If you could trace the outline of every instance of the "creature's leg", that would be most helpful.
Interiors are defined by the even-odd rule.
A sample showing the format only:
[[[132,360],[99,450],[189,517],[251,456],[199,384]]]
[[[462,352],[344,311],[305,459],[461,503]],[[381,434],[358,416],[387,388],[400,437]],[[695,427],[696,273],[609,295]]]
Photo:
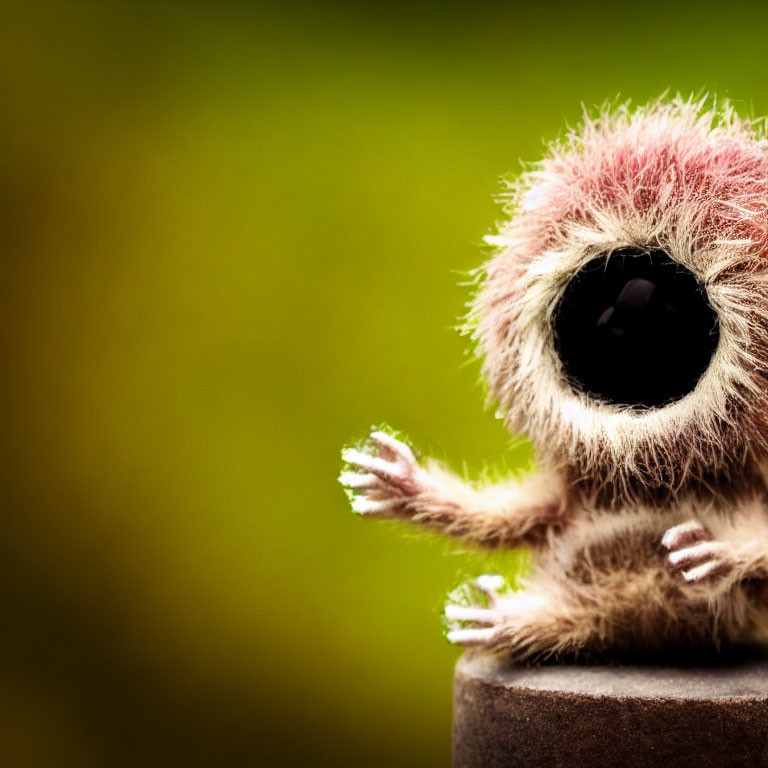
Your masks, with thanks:
[[[498,589],[504,584],[500,577],[482,576],[474,583],[485,596],[488,606],[459,604],[451,601],[446,605],[445,614],[451,628],[447,635],[448,640],[459,645],[492,653],[502,653],[513,660],[520,661],[563,653],[578,653],[585,650],[594,650],[601,624],[596,606],[587,604],[579,605],[560,594],[546,594],[535,591],[515,593],[509,596],[499,596]]]
[[[422,466],[415,458],[409,446],[380,430],[371,433],[372,450],[346,449],[342,458],[351,466],[338,478],[352,495],[352,508],[362,515],[408,519],[434,529],[488,546],[514,546],[543,543],[549,528],[561,528],[567,523],[568,505],[562,481],[557,475],[535,474],[520,483],[509,483],[486,487],[473,487],[433,462]]]
[[[526,591],[504,595],[498,595],[499,584],[483,576],[476,584],[485,599],[466,599],[467,592],[457,591],[445,609],[446,619],[450,622],[449,641],[494,654],[502,652],[517,661],[562,654],[614,656],[630,653],[659,651],[667,648],[716,645],[723,640],[738,639],[746,619],[740,614],[739,600],[718,600],[708,587],[698,583],[678,584],[664,565],[634,571],[618,570],[596,572],[590,581],[561,582],[534,572],[530,586]]]

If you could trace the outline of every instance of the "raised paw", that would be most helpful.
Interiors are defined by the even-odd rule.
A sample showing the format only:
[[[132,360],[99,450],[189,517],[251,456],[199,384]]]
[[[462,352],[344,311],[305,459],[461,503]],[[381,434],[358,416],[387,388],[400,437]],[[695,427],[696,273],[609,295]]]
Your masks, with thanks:
[[[681,524],[666,531],[660,543],[670,552],[667,559],[670,567],[680,571],[687,582],[694,583],[726,576],[733,569],[732,552],[729,544],[715,540],[709,530],[697,521],[693,520]]]
[[[395,514],[403,509],[408,498],[420,493],[424,486],[424,473],[409,446],[383,431],[376,430],[371,432],[369,445],[362,449],[349,448],[342,451],[342,459],[350,466],[340,474],[339,480],[351,497],[352,509],[360,514],[386,516]]]

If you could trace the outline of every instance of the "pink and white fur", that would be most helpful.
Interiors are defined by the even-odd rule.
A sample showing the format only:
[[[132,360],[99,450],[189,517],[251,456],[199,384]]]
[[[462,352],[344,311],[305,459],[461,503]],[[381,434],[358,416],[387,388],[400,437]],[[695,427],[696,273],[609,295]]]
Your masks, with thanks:
[[[467,325],[494,399],[510,432],[530,435],[541,470],[524,480],[486,487],[467,483],[434,462],[418,463],[409,447],[385,432],[373,432],[367,449],[348,449],[343,456],[349,466],[339,480],[354,494],[353,509],[361,515],[407,519],[487,547],[532,547],[535,562],[521,592],[499,594],[504,587],[495,577],[478,578],[476,604],[448,603],[449,640],[464,646],[505,654],[518,661],[566,653],[607,655],[668,649],[713,648],[762,639],[768,632],[768,147],[763,123],[739,118],[730,105],[711,106],[678,97],[632,110],[628,105],[602,111],[550,147],[547,156],[510,184],[502,196],[507,222],[489,240],[497,252],[481,270]],[[661,249],[699,278],[719,319],[720,339],[710,365],[690,394],[664,407],[638,409],[606,403],[577,390],[566,379],[554,347],[552,313],[570,277],[595,257],[627,248]]]

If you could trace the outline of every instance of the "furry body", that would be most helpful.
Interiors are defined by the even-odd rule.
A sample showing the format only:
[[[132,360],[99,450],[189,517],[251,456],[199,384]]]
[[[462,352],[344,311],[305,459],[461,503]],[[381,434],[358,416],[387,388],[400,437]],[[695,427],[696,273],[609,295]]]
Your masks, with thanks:
[[[764,501],[753,500],[728,509],[686,504],[663,510],[641,507],[622,512],[585,508],[575,513],[575,521],[567,532],[552,535],[537,559],[525,591],[539,599],[540,613],[533,611],[529,617],[536,630],[512,620],[510,629],[499,631],[488,646],[521,657],[562,652],[600,656],[654,652],[668,649],[705,648],[764,639],[768,623],[761,581],[768,575],[764,554],[768,549],[768,526]],[[666,532],[694,518],[713,535],[717,557],[703,560],[698,567],[712,570],[709,578],[687,581],[683,569],[670,567],[665,547],[659,546]]]
[[[501,595],[489,580],[478,582],[484,597],[473,604],[449,604],[446,609],[454,642],[523,659],[561,653],[608,654],[723,645],[755,640],[768,633],[768,496],[764,474],[768,452],[768,146],[758,125],[738,119],[730,108],[707,110],[701,104],[678,99],[631,112],[624,107],[589,121],[551,149],[549,156],[511,186],[505,202],[509,220],[490,240],[499,250],[481,272],[468,324],[493,395],[511,431],[530,434],[542,470],[524,481],[485,488],[470,486],[433,463],[419,464],[406,445],[378,431],[369,450],[348,450],[344,457],[351,467],[340,480],[357,495],[352,508],[363,514],[406,518],[486,546],[532,546],[536,564],[523,593]],[[696,276],[718,318],[719,342],[710,363],[689,394],[656,408],[634,408],[589,396],[565,376],[553,342],[553,313],[568,281],[589,261],[626,249],[660,249]]]

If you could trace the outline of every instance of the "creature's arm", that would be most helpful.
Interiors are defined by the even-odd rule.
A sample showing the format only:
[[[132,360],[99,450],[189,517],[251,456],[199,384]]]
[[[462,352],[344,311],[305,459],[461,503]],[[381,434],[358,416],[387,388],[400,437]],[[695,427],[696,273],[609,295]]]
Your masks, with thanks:
[[[352,501],[353,510],[363,515],[413,520],[428,527],[490,547],[543,544],[548,529],[564,527],[568,512],[567,496],[560,478],[553,474],[534,474],[521,483],[508,483],[486,487],[475,487],[464,482],[432,460],[423,466],[418,463],[409,447],[386,433],[377,431],[370,435],[376,449],[376,454],[354,449],[344,450],[343,459],[354,468],[341,474],[340,482],[354,494]]]

